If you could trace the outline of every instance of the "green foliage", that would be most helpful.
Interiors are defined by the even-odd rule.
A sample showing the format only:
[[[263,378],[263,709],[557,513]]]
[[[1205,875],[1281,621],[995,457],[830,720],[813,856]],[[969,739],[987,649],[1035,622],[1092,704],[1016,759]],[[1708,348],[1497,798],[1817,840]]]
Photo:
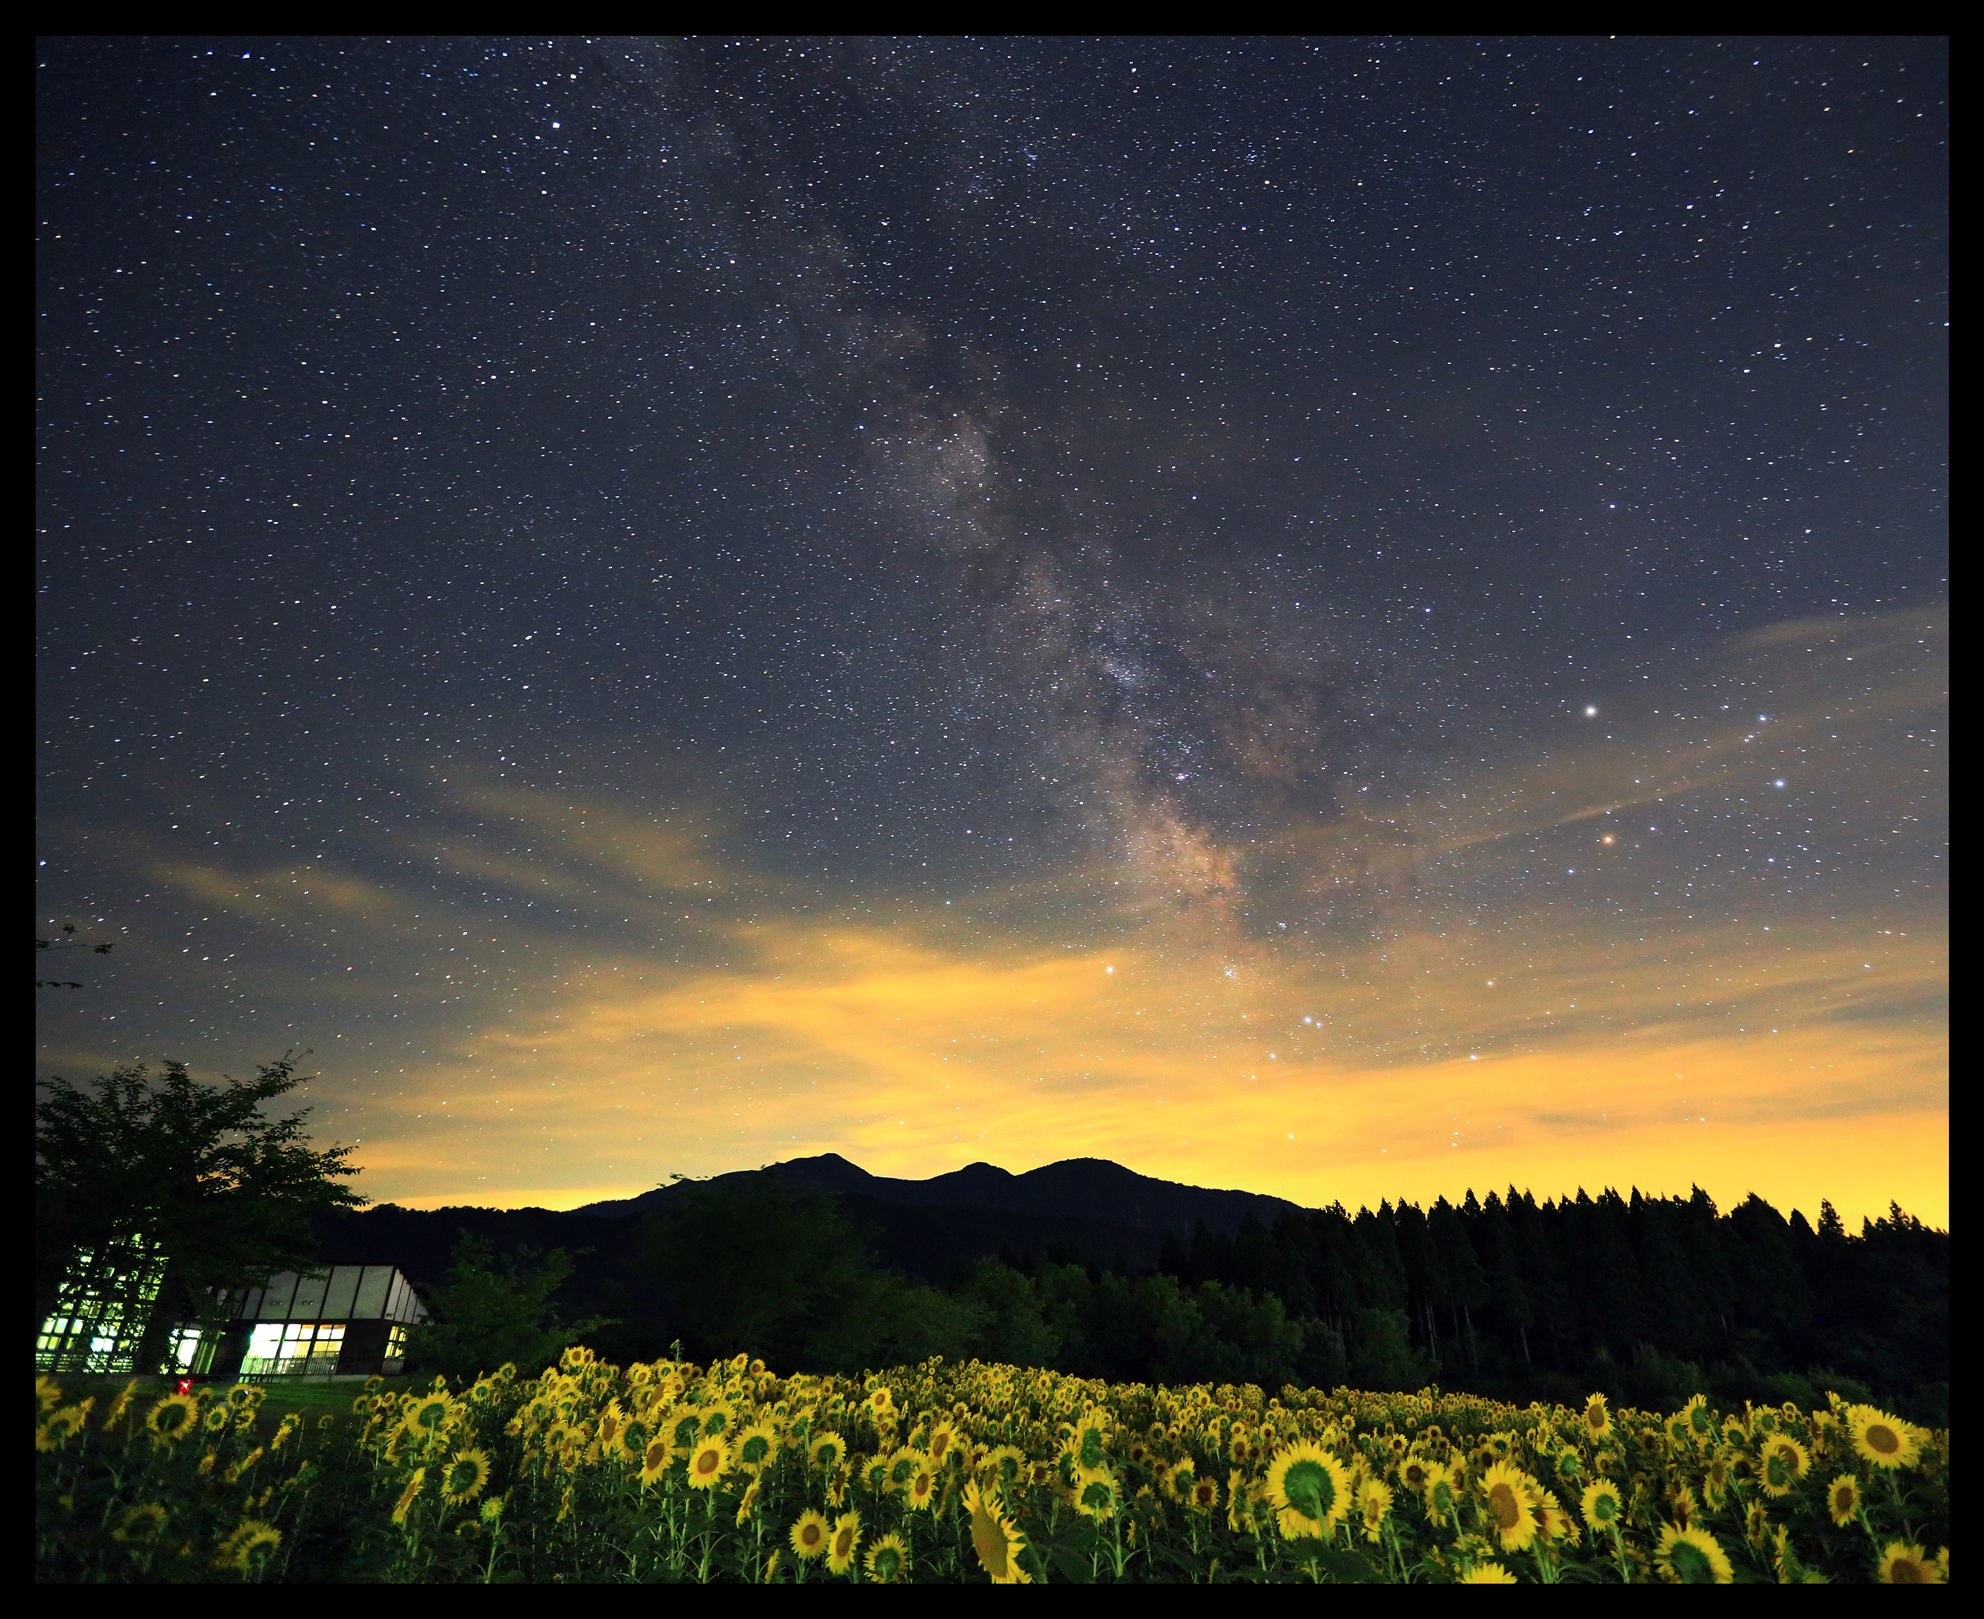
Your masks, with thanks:
[[[480,1370],[506,1363],[537,1370],[555,1361],[561,1350],[609,1323],[594,1317],[564,1327],[558,1321],[553,1297],[573,1271],[570,1257],[559,1248],[541,1256],[528,1248],[499,1259],[488,1242],[465,1233],[457,1245],[454,1261],[439,1287],[431,1289],[428,1300],[434,1319],[410,1332],[409,1353],[415,1366],[451,1377],[472,1377]]]
[[[338,1181],[357,1173],[349,1147],[312,1148],[304,1128],[307,1110],[274,1118],[263,1113],[266,1104],[304,1082],[287,1056],[260,1067],[254,1080],[211,1085],[194,1080],[182,1063],[167,1062],[155,1077],[142,1064],[119,1067],[87,1088],[53,1077],[36,1104],[36,1323],[51,1312],[61,1280],[79,1249],[97,1249],[134,1237],[145,1239],[167,1261],[166,1279],[154,1312],[154,1327],[211,1311],[213,1290],[253,1285],[273,1271],[310,1264],[315,1247],[308,1216],[315,1209],[356,1206],[366,1199]]]
[[[637,1267],[666,1296],[672,1329],[699,1352],[738,1342],[757,1343],[786,1362],[831,1371],[955,1350],[977,1330],[981,1314],[970,1301],[906,1281],[874,1264],[859,1233],[840,1217],[830,1197],[793,1193],[766,1175],[716,1185],[687,1187],[675,1208],[651,1220]]]

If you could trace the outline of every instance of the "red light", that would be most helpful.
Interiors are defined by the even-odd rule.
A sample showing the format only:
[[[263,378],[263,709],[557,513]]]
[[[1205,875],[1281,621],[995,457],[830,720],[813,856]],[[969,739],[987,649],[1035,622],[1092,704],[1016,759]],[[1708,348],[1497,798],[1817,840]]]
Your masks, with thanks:
[[[182,1395],[190,1394],[193,1388],[194,1379],[186,1375],[176,1379],[175,1392]]]

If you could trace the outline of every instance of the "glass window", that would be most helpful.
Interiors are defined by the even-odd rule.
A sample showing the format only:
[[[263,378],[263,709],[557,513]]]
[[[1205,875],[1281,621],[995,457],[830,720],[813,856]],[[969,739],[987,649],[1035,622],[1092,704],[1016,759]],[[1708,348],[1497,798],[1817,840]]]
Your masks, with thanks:
[[[327,1376],[335,1373],[345,1330],[344,1323],[270,1322],[255,1325],[240,1369],[243,1377],[292,1376]]]
[[[205,1334],[199,1326],[181,1326],[175,1333],[172,1340],[171,1361],[174,1368],[181,1373],[204,1373],[210,1370],[216,1346],[209,1335]]]
[[[148,1240],[133,1237],[112,1242],[100,1250],[78,1249],[59,1291],[56,1309],[41,1325],[36,1342],[36,1366],[57,1371],[124,1373],[134,1370],[139,1341],[150,1320],[165,1270],[163,1258]]]

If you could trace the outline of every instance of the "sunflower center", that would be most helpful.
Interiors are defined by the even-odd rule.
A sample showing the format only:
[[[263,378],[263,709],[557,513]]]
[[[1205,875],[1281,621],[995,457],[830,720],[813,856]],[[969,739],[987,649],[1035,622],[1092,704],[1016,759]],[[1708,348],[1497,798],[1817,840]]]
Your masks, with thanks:
[[[1865,1431],[1865,1441],[1869,1448],[1885,1455],[1895,1454],[1902,1448],[1898,1434],[1891,1428],[1883,1424],[1872,1424]]]
[[[973,1512],[971,1527],[974,1548],[982,1565],[994,1576],[1006,1574],[1008,1549],[1006,1537],[1002,1527],[983,1511]]]
[[[1304,1459],[1291,1465],[1284,1476],[1283,1489],[1291,1505],[1310,1518],[1320,1520],[1324,1517],[1326,1505],[1333,1500],[1334,1491],[1326,1470],[1318,1462]]]
[[[1889,1576],[1892,1583],[1929,1583],[1923,1566],[1913,1558],[1904,1556],[1896,1559],[1889,1571]]]
[[[845,1559],[852,1550],[853,1528],[844,1526],[837,1532],[833,1553],[835,1559]]]
[[[1679,1580],[1683,1583],[1714,1583],[1713,1569],[1702,1549],[1687,1542],[1678,1542],[1670,1551],[1670,1561]]]
[[[718,1460],[717,1453],[712,1450],[707,1450],[699,1454],[696,1465],[699,1475],[707,1475],[713,1473],[716,1469]]]
[[[1523,1509],[1511,1486],[1505,1483],[1497,1483],[1489,1493],[1489,1506],[1491,1515],[1495,1520],[1499,1530],[1505,1533],[1514,1528],[1521,1521]]]

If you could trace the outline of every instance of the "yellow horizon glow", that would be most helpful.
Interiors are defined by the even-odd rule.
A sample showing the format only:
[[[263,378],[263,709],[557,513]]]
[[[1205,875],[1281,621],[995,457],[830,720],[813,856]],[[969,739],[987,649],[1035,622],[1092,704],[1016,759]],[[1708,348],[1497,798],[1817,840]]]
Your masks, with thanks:
[[[1754,1191],[1785,1212],[1829,1199],[1851,1224],[1900,1204],[1939,1226],[1949,1221],[1946,922],[1935,883],[1944,630],[1939,612],[1780,625],[1727,644],[1718,674],[1731,696],[1710,719],[1574,722],[1412,799],[1357,789],[1358,814],[1258,828],[1239,844],[1125,788],[1110,862],[1062,866],[942,898],[756,869],[727,851],[717,799],[685,778],[652,800],[509,785],[458,760],[436,776],[437,835],[409,836],[379,864],[240,871],[183,850],[131,846],[145,877],[186,905],[336,949],[345,971],[243,953],[256,1007],[282,1001],[338,1088],[319,1124],[360,1143],[361,1188],[382,1203],[562,1208],[641,1192],[676,1172],[701,1176],[832,1150],[876,1174],[921,1179],[982,1159],[1019,1173],[1066,1157],[1101,1156],[1153,1177],[1349,1207],[1518,1188],[1548,1198],[1613,1187],[1669,1196],[1701,1185],[1725,1210]],[[1740,804],[1784,854],[1833,837],[1826,874],[1782,883],[1735,843],[1701,840],[1680,869],[1656,830],[1687,813],[1703,824]],[[171,964],[136,1006],[195,1001],[213,982],[162,937],[115,958]],[[1774,797],[1779,779],[1814,784],[1802,809]],[[1875,878],[1870,850],[1900,849],[1908,863]],[[72,1072],[102,1059],[58,1040]]]
[[[1159,948],[1020,953],[1010,960],[967,959],[902,932],[779,925],[747,930],[754,964],[659,982],[635,961],[598,969],[589,993],[561,995],[541,1024],[493,1030],[408,1089],[417,1097],[447,1093],[446,1130],[469,1130],[481,1163],[585,1159],[587,1143],[614,1141],[617,1157],[668,1129],[649,1178],[478,1185],[476,1202],[561,1207],[640,1192],[674,1171],[700,1175],[833,1150],[879,1175],[921,1178],[983,1159],[1017,1172],[1068,1157],[1103,1156],[1155,1177],[1269,1193],[1307,1206],[1481,1195],[1513,1185],[1542,1197],[1607,1187],[1680,1195],[1699,1184],[1726,1209],[1753,1191],[1786,1212],[1829,1198],[1848,1221],[1884,1213],[1891,1199],[1934,1224],[1948,1222],[1947,1124],[1942,1045],[1932,1030],[1835,1022],[1721,1037],[1687,1018],[1614,1030],[1535,1031],[1545,989],[1562,998],[1570,965],[1551,963],[1529,987],[1428,969],[1415,1019],[1446,1046],[1463,1030],[1485,1051],[1391,1054],[1361,1062],[1302,1046],[1295,1009],[1324,1001],[1317,974],[1260,943],[1165,939]],[[1904,995],[1941,974],[1931,943],[1898,939],[1875,984],[1868,966],[1808,947],[1748,987],[1753,999],[1807,1014],[1841,986]],[[367,1148],[369,1180],[412,1182],[391,1200],[413,1207],[464,1201],[458,1192],[427,1191],[440,1119],[396,1119],[394,1148]],[[530,1073],[561,1075],[557,1095],[517,1113]],[[1647,985],[1613,984],[1615,1005],[1643,1003]],[[1543,1040],[1539,1049],[1497,1051],[1515,1037]]]

